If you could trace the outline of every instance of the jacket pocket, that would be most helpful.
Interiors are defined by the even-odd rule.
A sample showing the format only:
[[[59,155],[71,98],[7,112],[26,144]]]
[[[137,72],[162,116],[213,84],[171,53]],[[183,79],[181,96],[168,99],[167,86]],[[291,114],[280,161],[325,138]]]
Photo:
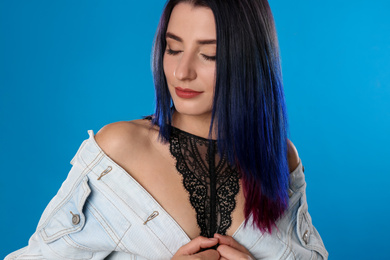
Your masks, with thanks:
[[[67,200],[63,201],[63,204],[58,206],[57,211],[53,213],[51,217],[47,222],[41,229],[40,233],[44,242],[48,243],[52,242],[65,235],[75,232],[80,231],[83,227],[85,223],[85,216],[83,212],[83,208],[87,198],[91,192],[91,190],[88,184],[88,178],[89,177],[85,176],[73,193],[72,192]]]
[[[308,206],[306,200],[302,200],[304,201],[298,209],[297,214],[297,232],[298,238],[300,242],[303,247],[309,250],[314,251],[321,255],[323,259],[328,259],[328,253],[326,250],[322,240],[319,234],[315,228],[312,224],[311,216],[308,212]]]

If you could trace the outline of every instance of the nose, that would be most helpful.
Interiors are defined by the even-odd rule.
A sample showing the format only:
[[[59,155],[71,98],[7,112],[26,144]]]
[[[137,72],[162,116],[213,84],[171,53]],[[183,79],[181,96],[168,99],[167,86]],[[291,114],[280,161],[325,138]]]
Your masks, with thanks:
[[[194,80],[197,76],[194,62],[190,56],[188,55],[183,55],[181,59],[179,61],[174,72],[174,77],[181,81],[192,80]]]

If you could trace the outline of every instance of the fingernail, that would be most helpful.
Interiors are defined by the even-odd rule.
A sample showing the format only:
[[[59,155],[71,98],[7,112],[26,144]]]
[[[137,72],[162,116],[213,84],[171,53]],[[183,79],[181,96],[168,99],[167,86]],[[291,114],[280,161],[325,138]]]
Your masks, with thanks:
[[[217,238],[210,238],[208,239],[215,242],[215,241],[219,241],[218,240]]]
[[[215,232],[214,237],[218,237],[216,238],[221,237],[221,235],[217,233],[216,234]]]

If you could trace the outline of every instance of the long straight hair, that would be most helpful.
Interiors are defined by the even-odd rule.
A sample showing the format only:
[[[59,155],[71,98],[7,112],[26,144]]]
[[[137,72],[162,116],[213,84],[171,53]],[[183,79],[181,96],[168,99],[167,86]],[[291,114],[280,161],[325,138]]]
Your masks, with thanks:
[[[278,44],[273,16],[267,0],[169,0],[166,5],[160,20],[156,34],[153,57],[153,71],[156,93],[156,108],[152,122],[160,127],[160,138],[164,141],[168,141],[170,137],[173,105],[163,70],[163,59],[166,47],[166,32],[171,12],[176,4],[184,2],[197,6],[207,7],[211,9],[215,18],[217,37],[216,66],[216,76],[210,133],[214,124],[217,128],[218,146],[219,153],[226,156],[231,164],[239,170],[243,179],[243,188],[245,199],[245,225],[252,215],[254,225],[264,232],[271,232],[276,221],[281,216],[288,206],[288,188],[289,172],[287,158],[287,144],[288,122],[283,87]]]

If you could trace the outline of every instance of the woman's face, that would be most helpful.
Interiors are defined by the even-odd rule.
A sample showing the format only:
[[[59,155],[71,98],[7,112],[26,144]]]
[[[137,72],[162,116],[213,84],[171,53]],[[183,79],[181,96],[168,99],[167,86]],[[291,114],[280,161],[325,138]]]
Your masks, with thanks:
[[[216,64],[215,60],[216,56],[216,33],[214,16],[210,8],[202,7],[196,7],[187,3],[179,3],[174,8],[171,14],[166,34],[167,47],[166,48],[163,61],[164,72],[167,80],[168,87],[176,109],[181,114],[196,116],[211,116],[212,107],[214,92]]]

